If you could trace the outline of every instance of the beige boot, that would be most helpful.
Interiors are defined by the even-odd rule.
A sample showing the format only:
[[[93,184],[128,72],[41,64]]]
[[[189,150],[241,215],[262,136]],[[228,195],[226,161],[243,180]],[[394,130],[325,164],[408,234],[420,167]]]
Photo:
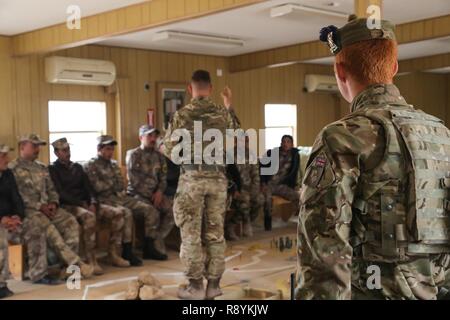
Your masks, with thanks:
[[[83,262],[81,262],[78,264],[80,268],[81,276],[85,279],[89,278],[93,275],[94,271],[94,267],[91,265],[87,264]]]
[[[204,300],[205,296],[205,292],[203,283],[203,279],[190,279],[188,285],[184,285],[179,288],[178,292],[178,296],[180,299],[187,300]]]
[[[91,252],[93,253],[88,254],[88,263],[93,266],[94,270],[94,272],[93,270],[94,275],[100,275],[104,274],[104,272],[100,265],[98,263],[95,254],[95,252]]]
[[[110,245],[109,252],[109,259],[112,266],[124,268],[125,267],[130,267],[130,262],[124,259],[118,254],[119,250],[118,246],[116,245]]]
[[[235,230],[236,226],[236,224],[230,223],[226,225],[226,234],[227,240],[232,241],[237,241],[240,239],[238,235],[237,235]]]
[[[252,227],[251,222],[245,222],[243,225],[243,236],[246,237],[253,237],[253,231]]]
[[[209,279],[208,282],[206,292],[206,297],[205,295],[206,300],[213,300],[214,298],[223,294],[220,288],[220,278],[216,279]]]

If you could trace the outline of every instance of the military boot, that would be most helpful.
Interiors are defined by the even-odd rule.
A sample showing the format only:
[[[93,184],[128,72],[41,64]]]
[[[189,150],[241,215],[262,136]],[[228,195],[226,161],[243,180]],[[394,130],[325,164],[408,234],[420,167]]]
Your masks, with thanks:
[[[83,262],[79,262],[78,267],[79,265],[80,271],[82,278],[86,279],[91,277],[93,275],[94,271],[94,267],[91,265],[87,264]]]
[[[243,236],[246,237],[253,237],[253,232],[252,225],[250,221],[243,223]]]
[[[10,289],[6,286],[0,288],[0,299],[7,298],[13,295],[14,293],[10,290],[8,290]]]
[[[161,260],[167,260],[167,255],[160,252],[156,249],[154,239],[149,237],[145,237],[144,239],[143,254],[143,259]]]
[[[190,279],[188,285],[181,286],[178,290],[178,296],[180,299],[187,300],[204,300],[205,296],[205,292],[203,283],[203,279],[202,278],[200,279]]]
[[[134,254],[132,246],[132,243],[125,243],[121,246],[123,246],[122,257],[123,259],[128,260],[131,266],[142,266],[143,263],[141,259],[140,259]]]
[[[205,298],[207,299],[205,300],[213,300],[214,298],[223,294],[220,287],[220,278],[216,279],[209,279],[207,285],[206,294]]]
[[[237,241],[240,239],[238,235],[237,236],[235,229],[236,231],[236,224],[232,223],[228,223],[226,227],[226,234],[227,240],[232,241]]]
[[[100,265],[98,263],[96,257],[95,252],[91,252],[93,253],[88,254],[88,262],[92,267],[93,265],[94,270],[94,272],[93,270],[94,275],[100,275],[104,274],[104,272]]]
[[[112,265],[116,267],[122,267],[120,268],[130,267],[130,265],[129,261],[126,260],[119,256],[118,251],[119,249],[117,245],[110,245],[109,250],[109,258],[111,265]]]

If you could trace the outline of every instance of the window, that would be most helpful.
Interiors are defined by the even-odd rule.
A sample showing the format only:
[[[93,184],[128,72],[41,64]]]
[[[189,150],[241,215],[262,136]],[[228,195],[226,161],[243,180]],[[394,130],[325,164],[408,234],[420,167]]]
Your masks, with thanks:
[[[50,143],[62,137],[66,137],[71,146],[72,161],[77,162],[81,162],[86,161],[95,156],[97,143],[96,137],[106,133],[106,102],[81,101],[49,101],[49,139]],[[52,147],[50,147],[50,159],[52,162],[56,160]]]
[[[281,139],[283,135],[289,135],[293,136],[294,140],[294,146],[296,146],[297,124],[297,106],[288,104],[265,104],[265,148],[266,150],[274,148],[280,146]]]

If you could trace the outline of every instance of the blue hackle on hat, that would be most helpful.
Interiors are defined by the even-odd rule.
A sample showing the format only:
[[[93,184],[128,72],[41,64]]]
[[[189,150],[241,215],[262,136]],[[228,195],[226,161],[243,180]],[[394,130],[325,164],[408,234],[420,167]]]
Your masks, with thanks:
[[[336,40],[336,37],[338,30],[337,26],[331,25],[330,26],[322,28],[320,31],[320,41],[324,42],[328,42],[328,35],[331,31],[333,34],[333,40]]]

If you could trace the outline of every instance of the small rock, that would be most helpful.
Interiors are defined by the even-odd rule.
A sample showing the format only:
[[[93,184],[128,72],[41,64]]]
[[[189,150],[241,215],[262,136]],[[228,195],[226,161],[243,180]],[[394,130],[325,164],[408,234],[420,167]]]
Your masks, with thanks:
[[[159,288],[161,288],[161,285],[159,281],[149,272],[141,272],[138,277],[138,281],[141,286],[145,285],[149,286],[153,286]]]
[[[140,282],[139,284],[138,280],[133,280],[128,283],[128,289],[126,293],[125,298],[127,300],[137,300],[139,296]]]
[[[145,285],[142,287],[141,288],[139,294],[139,298],[142,300],[154,300],[159,299],[164,296],[164,294],[163,290],[157,287]]]

